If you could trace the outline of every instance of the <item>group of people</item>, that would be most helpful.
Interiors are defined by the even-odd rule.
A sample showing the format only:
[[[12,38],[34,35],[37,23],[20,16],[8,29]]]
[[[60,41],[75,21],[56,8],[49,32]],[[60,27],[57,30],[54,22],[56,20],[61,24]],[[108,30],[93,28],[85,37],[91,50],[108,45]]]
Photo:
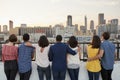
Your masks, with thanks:
[[[52,72],[53,80],[65,80],[66,75],[66,71],[68,71],[69,75],[71,80],[79,80],[78,77],[79,77],[80,59],[81,55],[80,54],[80,47],[78,44],[78,42],[75,36],[71,36],[66,44],[64,43],[62,43],[62,37],[61,35],[57,35],[56,38],[56,43],[51,45],[48,40],[46,36],[40,36],[38,43],[38,45],[34,47],[30,42],[29,39],[30,39],[29,34],[27,34],[27,33],[23,35],[23,41],[25,41],[18,46],[19,47],[15,46],[15,41],[16,43],[17,39],[16,35],[13,34],[9,36],[9,42],[4,45],[3,44],[2,53],[2,60],[4,63],[4,71],[8,80],[15,80],[16,75],[19,70],[20,80],[29,80],[32,71],[32,67],[31,63],[32,59],[36,54],[36,59],[35,61],[37,65],[37,69],[39,78],[39,80],[44,80],[44,74],[46,78],[46,80],[51,80],[51,74]],[[86,68],[88,72],[89,80],[99,80],[99,75],[101,71],[102,76],[102,80],[112,80],[111,78],[111,74],[113,69],[114,61],[115,45],[109,41],[110,34],[108,32],[104,32],[102,35],[102,39],[101,40],[98,36],[94,35],[92,41],[87,47],[86,50],[87,48],[88,59],[86,64]],[[52,64],[49,63],[52,62]]]

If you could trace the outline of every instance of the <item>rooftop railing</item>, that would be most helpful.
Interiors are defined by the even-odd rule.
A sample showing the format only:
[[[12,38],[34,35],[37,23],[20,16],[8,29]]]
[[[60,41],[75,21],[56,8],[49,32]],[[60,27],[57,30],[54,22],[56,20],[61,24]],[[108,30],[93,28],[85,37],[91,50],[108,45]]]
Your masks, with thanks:
[[[79,60],[83,61],[87,61],[87,56],[86,47],[89,43],[90,45],[90,42],[79,42],[79,44],[81,48],[81,59]],[[116,50],[116,55],[115,60],[120,61],[120,42],[112,42],[115,44]],[[0,43],[0,62],[2,59],[1,60],[2,55],[2,45],[6,44],[4,43]],[[37,45],[37,43],[33,43],[33,46]],[[15,44],[18,46],[20,44]],[[35,58],[32,60],[35,61]],[[53,44],[55,43],[51,43],[49,44]]]

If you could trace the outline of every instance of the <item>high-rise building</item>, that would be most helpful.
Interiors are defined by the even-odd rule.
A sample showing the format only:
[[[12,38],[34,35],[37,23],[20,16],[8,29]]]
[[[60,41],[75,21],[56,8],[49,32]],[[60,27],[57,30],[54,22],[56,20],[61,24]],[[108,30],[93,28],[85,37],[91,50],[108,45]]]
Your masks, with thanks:
[[[87,31],[87,17],[85,15],[85,28]]]
[[[0,26],[0,33],[1,31],[1,24]]]
[[[81,32],[82,30],[82,33],[86,33],[86,29],[84,25],[83,27],[81,24],[80,29]]]
[[[103,24],[105,24],[104,15],[105,14],[101,13],[99,14],[98,15],[98,25]]]
[[[20,28],[21,27],[27,27],[27,24],[21,24]]]
[[[90,22],[90,30],[94,30],[94,21],[92,19]]]
[[[9,30],[13,29],[13,21],[9,20]]]
[[[67,26],[72,26],[72,17],[73,16],[69,15],[67,17]]]
[[[118,26],[118,19],[114,19],[110,20],[110,23],[115,25]]]
[[[8,32],[8,28],[7,25],[3,25],[3,32]]]

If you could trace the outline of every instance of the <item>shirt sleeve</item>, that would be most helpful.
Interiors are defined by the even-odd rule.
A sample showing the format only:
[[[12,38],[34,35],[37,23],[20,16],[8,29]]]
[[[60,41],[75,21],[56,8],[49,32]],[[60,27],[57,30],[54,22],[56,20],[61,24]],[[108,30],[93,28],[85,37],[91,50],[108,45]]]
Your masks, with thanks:
[[[71,49],[68,45],[66,45],[67,51],[67,53],[74,55],[77,53]]]
[[[104,46],[103,43],[101,43],[100,48],[102,50],[104,50]]]

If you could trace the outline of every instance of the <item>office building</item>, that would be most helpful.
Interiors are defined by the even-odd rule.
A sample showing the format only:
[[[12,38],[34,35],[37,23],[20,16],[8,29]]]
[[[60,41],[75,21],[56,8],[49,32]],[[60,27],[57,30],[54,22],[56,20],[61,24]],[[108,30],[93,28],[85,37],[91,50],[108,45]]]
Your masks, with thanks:
[[[9,20],[9,30],[13,29],[13,21]]]
[[[27,27],[27,24],[21,24],[20,28],[21,27]]]
[[[8,32],[8,26],[7,25],[3,25],[3,32],[6,32],[4,33]]]
[[[94,21],[92,19],[90,22],[90,30],[93,31],[94,29]]]
[[[113,19],[109,21],[111,22],[110,23],[118,26],[118,19]]]
[[[105,14],[102,13],[98,14],[98,25],[105,24],[104,15]]]
[[[0,26],[0,33],[1,31],[1,24]]]
[[[69,15],[67,17],[67,26],[72,26],[72,17],[73,16]]]
[[[87,30],[87,17],[85,15],[85,30]]]
[[[20,27],[19,30],[19,35],[22,35],[26,33],[31,33],[29,34],[33,33],[33,34],[37,33],[44,34],[48,37],[52,37],[53,33],[52,35],[52,28],[50,27],[43,27],[37,26],[35,27]]]

